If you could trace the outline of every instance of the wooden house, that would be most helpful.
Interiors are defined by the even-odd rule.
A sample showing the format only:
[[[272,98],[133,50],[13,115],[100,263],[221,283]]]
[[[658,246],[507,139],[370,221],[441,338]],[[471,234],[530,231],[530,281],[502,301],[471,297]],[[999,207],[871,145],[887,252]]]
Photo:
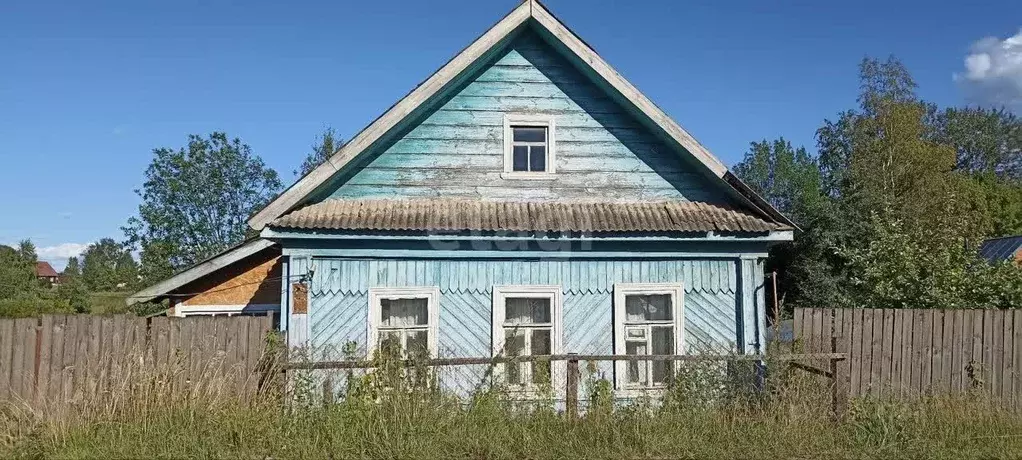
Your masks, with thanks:
[[[358,354],[370,354],[384,343],[443,357],[481,357],[499,354],[675,354],[710,349],[756,354],[764,348],[765,318],[763,261],[771,244],[792,240],[794,225],[757,196],[685,130],[635,88],[539,2],[526,0],[343,146],[328,161],[298,181],[248,221],[261,237],[248,245],[278,252],[280,324],[291,346],[315,348],[317,357],[340,358],[341,349],[352,343]],[[174,282],[144,292],[155,299],[209,276],[224,281],[224,268],[246,258],[226,253]],[[655,387],[666,379],[664,365],[606,368],[620,389]],[[525,386],[535,377],[525,364],[507,377]]]

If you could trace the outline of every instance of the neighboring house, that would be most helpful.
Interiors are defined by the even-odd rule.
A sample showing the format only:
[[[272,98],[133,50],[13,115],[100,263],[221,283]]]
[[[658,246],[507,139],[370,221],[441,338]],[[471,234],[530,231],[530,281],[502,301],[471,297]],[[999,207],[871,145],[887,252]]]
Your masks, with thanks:
[[[273,259],[280,267],[280,325],[290,345],[311,347],[323,358],[341,358],[341,348],[353,342],[359,354],[370,354],[385,342],[445,357],[475,357],[499,354],[678,354],[708,349],[759,354],[765,346],[764,260],[772,243],[792,240],[794,225],[752,192],[711,153],[628,82],[536,0],[526,0],[346,144],[331,159],[294,184],[248,221],[261,236],[138,294],[140,298],[174,297],[176,293],[211,292]],[[608,366],[600,368],[622,389],[654,388],[664,382],[668,368],[664,364]],[[535,377],[525,364],[506,377],[525,386]],[[176,304],[180,311],[196,311],[201,294]],[[487,371],[483,365],[457,378],[478,379]]]
[[[59,275],[53,268],[49,262],[43,261],[37,261],[35,270],[37,279],[52,285],[59,284]]]
[[[979,250],[980,256],[991,262],[998,262],[1007,260],[1011,260],[1022,265],[1022,235],[1014,236],[990,239],[983,242]]]

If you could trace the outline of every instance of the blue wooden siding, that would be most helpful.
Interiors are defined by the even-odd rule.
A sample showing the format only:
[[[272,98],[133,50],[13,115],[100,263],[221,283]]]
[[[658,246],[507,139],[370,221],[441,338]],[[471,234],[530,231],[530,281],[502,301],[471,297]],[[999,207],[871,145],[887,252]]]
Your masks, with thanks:
[[[420,286],[438,286],[440,290],[439,354],[443,357],[466,357],[489,356],[492,285],[534,284],[559,285],[563,288],[563,351],[585,354],[613,354],[613,330],[612,303],[614,283],[682,282],[685,289],[684,301],[686,345],[690,351],[732,351],[751,341],[759,329],[755,302],[745,302],[740,298],[743,261],[738,259],[662,260],[575,260],[553,261],[519,260],[389,260],[313,258],[311,268],[309,325],[310,343],[318,359],[339,359],[346,343],[355,342],[359,354],[365,351],[368,293],[369,287]],[[476,387],[485,374],[486,366],[461,366],[441,371],[447,388],[464,393]],[[612,376],[610,363],[602,363],[600,370],[608,379]],[[750,321],[752,326],[743,329],[743,325]]]
[[[527,31],[515,39],[488,64],[395,141],[378,147],[378,151],[324,195],[336,198],[389,198],[435,196],[457,196],[488,199],[519,199],[542,200],[599,198],[628,200],[671,199],[722,202],[726,196],[648,131],[533,32]],[[549,181],[503,180],[503,115],[514,111],[554,115],[556,126],[556,178]]]

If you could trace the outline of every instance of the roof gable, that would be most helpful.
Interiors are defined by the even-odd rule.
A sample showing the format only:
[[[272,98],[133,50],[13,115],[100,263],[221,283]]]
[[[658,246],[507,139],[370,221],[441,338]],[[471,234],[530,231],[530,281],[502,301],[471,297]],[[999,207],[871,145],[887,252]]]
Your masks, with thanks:
[[[695,172],[713,180],[723,180],[727,194],[747,207],[774,220],[790,224],[789,220],[773,209],[730,173],[722,163],[668,116],[615,71],[587,45],[569,30],[536,0],[526,0],[470,45],[336,152],[330,159],[294,184],[249,220],[249,225],[260,230],[269,222],[299,206],[313,196],[322,193],[336,177],[348,172],[356,159],[373,148],[392,140],[387,138],[408,129],[409,125],[429,110],[451,90],[460,87],[483,67],[494,54],[504,48],[525,26],[534,29],[577,68],[598,83],[615,102],[635,112],[637,119],[654,129],[673,151],[678,152],[695,166]]]
[[[348,165],[347,172],[337,174],[330,185],[305,201],[314,202],[329,198],[350,199],[400,199],[425,197],[472,198],[490,201],[526,200],[539,201],[577,200],[632,201],[680,200],[731,204],[721,189],[653,134],[528,27],[469,78],[392,140],[373,148]],[[545,180],[523,180],[505,175],[504,122],[508,114],[524,114],[552,122],[551,135],[556,138],[552,165],[557,172]]]

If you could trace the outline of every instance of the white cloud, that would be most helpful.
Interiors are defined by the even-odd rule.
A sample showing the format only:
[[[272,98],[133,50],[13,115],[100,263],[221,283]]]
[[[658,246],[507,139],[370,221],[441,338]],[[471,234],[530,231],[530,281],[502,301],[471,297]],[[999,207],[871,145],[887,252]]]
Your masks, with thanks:
[[[37,255],[39,260],[43,260],[51,263],[55,270],[62,271],[66,265],[69,257],[78,257],[87,248],[88,244],[72,243],[63,243],[58,245],[45,247],[37,248]]]
[[[986,37],[973,44],[969,53],[964,60],[965,72],[953,74],[953,79],[961,86],[970,102],[983,105],[1004,106],[1014,109],[1022,109],[1022,30],[1017,34],[1002,40],[996,37]]]

